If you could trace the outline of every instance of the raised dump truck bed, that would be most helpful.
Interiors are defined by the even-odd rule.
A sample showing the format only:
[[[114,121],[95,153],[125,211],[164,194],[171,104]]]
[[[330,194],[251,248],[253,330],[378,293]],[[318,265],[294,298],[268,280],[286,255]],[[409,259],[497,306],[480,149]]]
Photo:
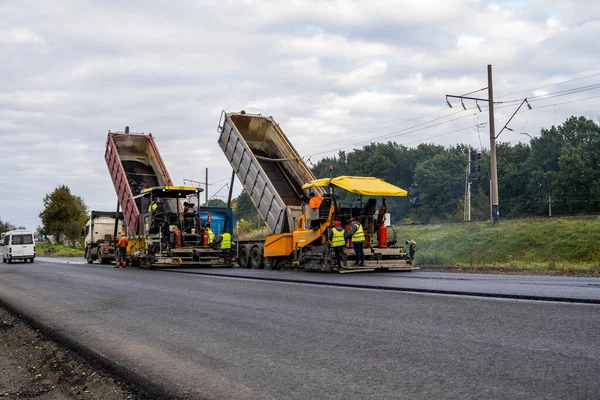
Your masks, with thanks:
[[[172,186],[173,184],[152,135],[109,131],[106,144],[105,158],[127,226],[128,233],[132,235],[136,233],[138,229],[139,217],[144,211],[140,200],[134,201],[133,197],[139,195],[144,188],[160,186]],[[172,208],[175,204],[164,204],[168,208]]]
[[[233,168],[236,174],[271,233],[276,234],[292,232],[295,222],[302,214],[302,203],[304,194],[301,188],[304,183],[316,179],[273,118],[255,114],[222,112],[218,129],[220,133],[219,144]]]

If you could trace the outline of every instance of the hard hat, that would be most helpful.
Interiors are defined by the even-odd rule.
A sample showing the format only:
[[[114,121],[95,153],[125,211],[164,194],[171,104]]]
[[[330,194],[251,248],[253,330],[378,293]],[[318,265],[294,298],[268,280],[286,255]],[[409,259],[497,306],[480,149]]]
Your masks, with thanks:
[[[339,221],[335,221],[334,224],[336,226],[341,226],[341,222]]]
[[[122,231],[121,236],[125,236],[127,235],[123,232]]]

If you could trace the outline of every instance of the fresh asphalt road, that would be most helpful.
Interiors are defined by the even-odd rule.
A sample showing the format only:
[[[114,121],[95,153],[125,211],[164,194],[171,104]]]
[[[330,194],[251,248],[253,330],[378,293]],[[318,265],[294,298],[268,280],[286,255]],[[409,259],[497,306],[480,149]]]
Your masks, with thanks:
[[[167,271],[191,274],[215,275],[249,279],[270,280],[304,283],[315,283],[342,286],[357,286],[409,291],[424,291],[439,293],[530,299],[600,303],[600,278],[579,278],[539,276],[477,274],[462,274],[427,272],[418,271],[408,272],[333,274],[284,271],[273,271],[232,268],[200,269],[195,268],[171,268]],[[83,258],[42,258],[40,260],[66,263],[85,264]]]
[[[594,304],[564,303],[440,295],[333,286],[255,280],[129,268],[124,270],[95,264],[38,262],[34,264],[0,264],[0,299],[52,329],[141,376],[168,389],[174,396],[191,398],[360,399],[408,398],[412,399],[453,398],[545,398],[584,399],[600,397],[600,340],[600,306]],[[368,275],[351,275],[357,282]]]

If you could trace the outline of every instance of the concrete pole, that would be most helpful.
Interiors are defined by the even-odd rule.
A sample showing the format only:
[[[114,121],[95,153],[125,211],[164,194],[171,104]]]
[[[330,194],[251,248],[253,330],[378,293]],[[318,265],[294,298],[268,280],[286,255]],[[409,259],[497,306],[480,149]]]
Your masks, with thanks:
[[[469,180],[468,185],[468,200],[467,217],[467,221],[471,221],[471,183]]]
[[[494,109],[492,78],[492,65],[487,65],[488,79],[488,90],[489,112],[490,142],[491,166],[491,192],[492,212],[491,210],[492,218],[492,222],[494,223],[498,222],[499,218],[498,182],[497,175],[496,137],[495,132]]]
[[[467,168],[465,174],[465,182],[464,201],[463,220],[467,222],[467,199],[468,189],[469,169],[469,165],[467,165]]]
[[[490,202],[489,201],[490,209],[490,220],[493,224],[494,220],[493,222],[492,209],[493,211],[492,202],[492,194],[491,196],[492,190],[492,181],[490,178],[490,186],[489,184],[490,192],[490,198],[489,196]]]

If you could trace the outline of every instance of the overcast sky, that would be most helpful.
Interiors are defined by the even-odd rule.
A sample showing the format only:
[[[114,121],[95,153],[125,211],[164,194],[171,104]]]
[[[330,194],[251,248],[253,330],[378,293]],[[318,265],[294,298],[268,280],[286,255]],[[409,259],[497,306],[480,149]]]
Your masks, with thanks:
[[[600,116],[600,3],[594,0],[552,1],[417,0],[303,1],[83,0],[0,0],[0,219],[32,229],[38,226],[43,197],[63,183],[95,210],[114,210],[116,198],[103,156],[107,131],[123,130],[127,124],[133,132],[153,133],[173,181],[180,185],[184,179],[204,180],[205,168],[209,167],[209,195],[224,196],[231,168],[217,144],[220,110],[253,112],[273,116],[302,156],[314,161],[373,142],[393,140],[411,147],[425,142],[452,146],[459,142],[489,148],[488,112],[479,113],[473,101],[465,101],[466,112],[456,99],[451,110],[445,103],[445,94],[464,94],[487,86],[487,64],[493,64],[495,97],[504,104],[497,104],[496,123],[498,132],[526,96],[534,109],[517,115],[498,140],[507,142],[526,141],[543,128],[562,123],[570,115],[584,115],[597,121]],[[472,96],[487,97],[485,90]]]

